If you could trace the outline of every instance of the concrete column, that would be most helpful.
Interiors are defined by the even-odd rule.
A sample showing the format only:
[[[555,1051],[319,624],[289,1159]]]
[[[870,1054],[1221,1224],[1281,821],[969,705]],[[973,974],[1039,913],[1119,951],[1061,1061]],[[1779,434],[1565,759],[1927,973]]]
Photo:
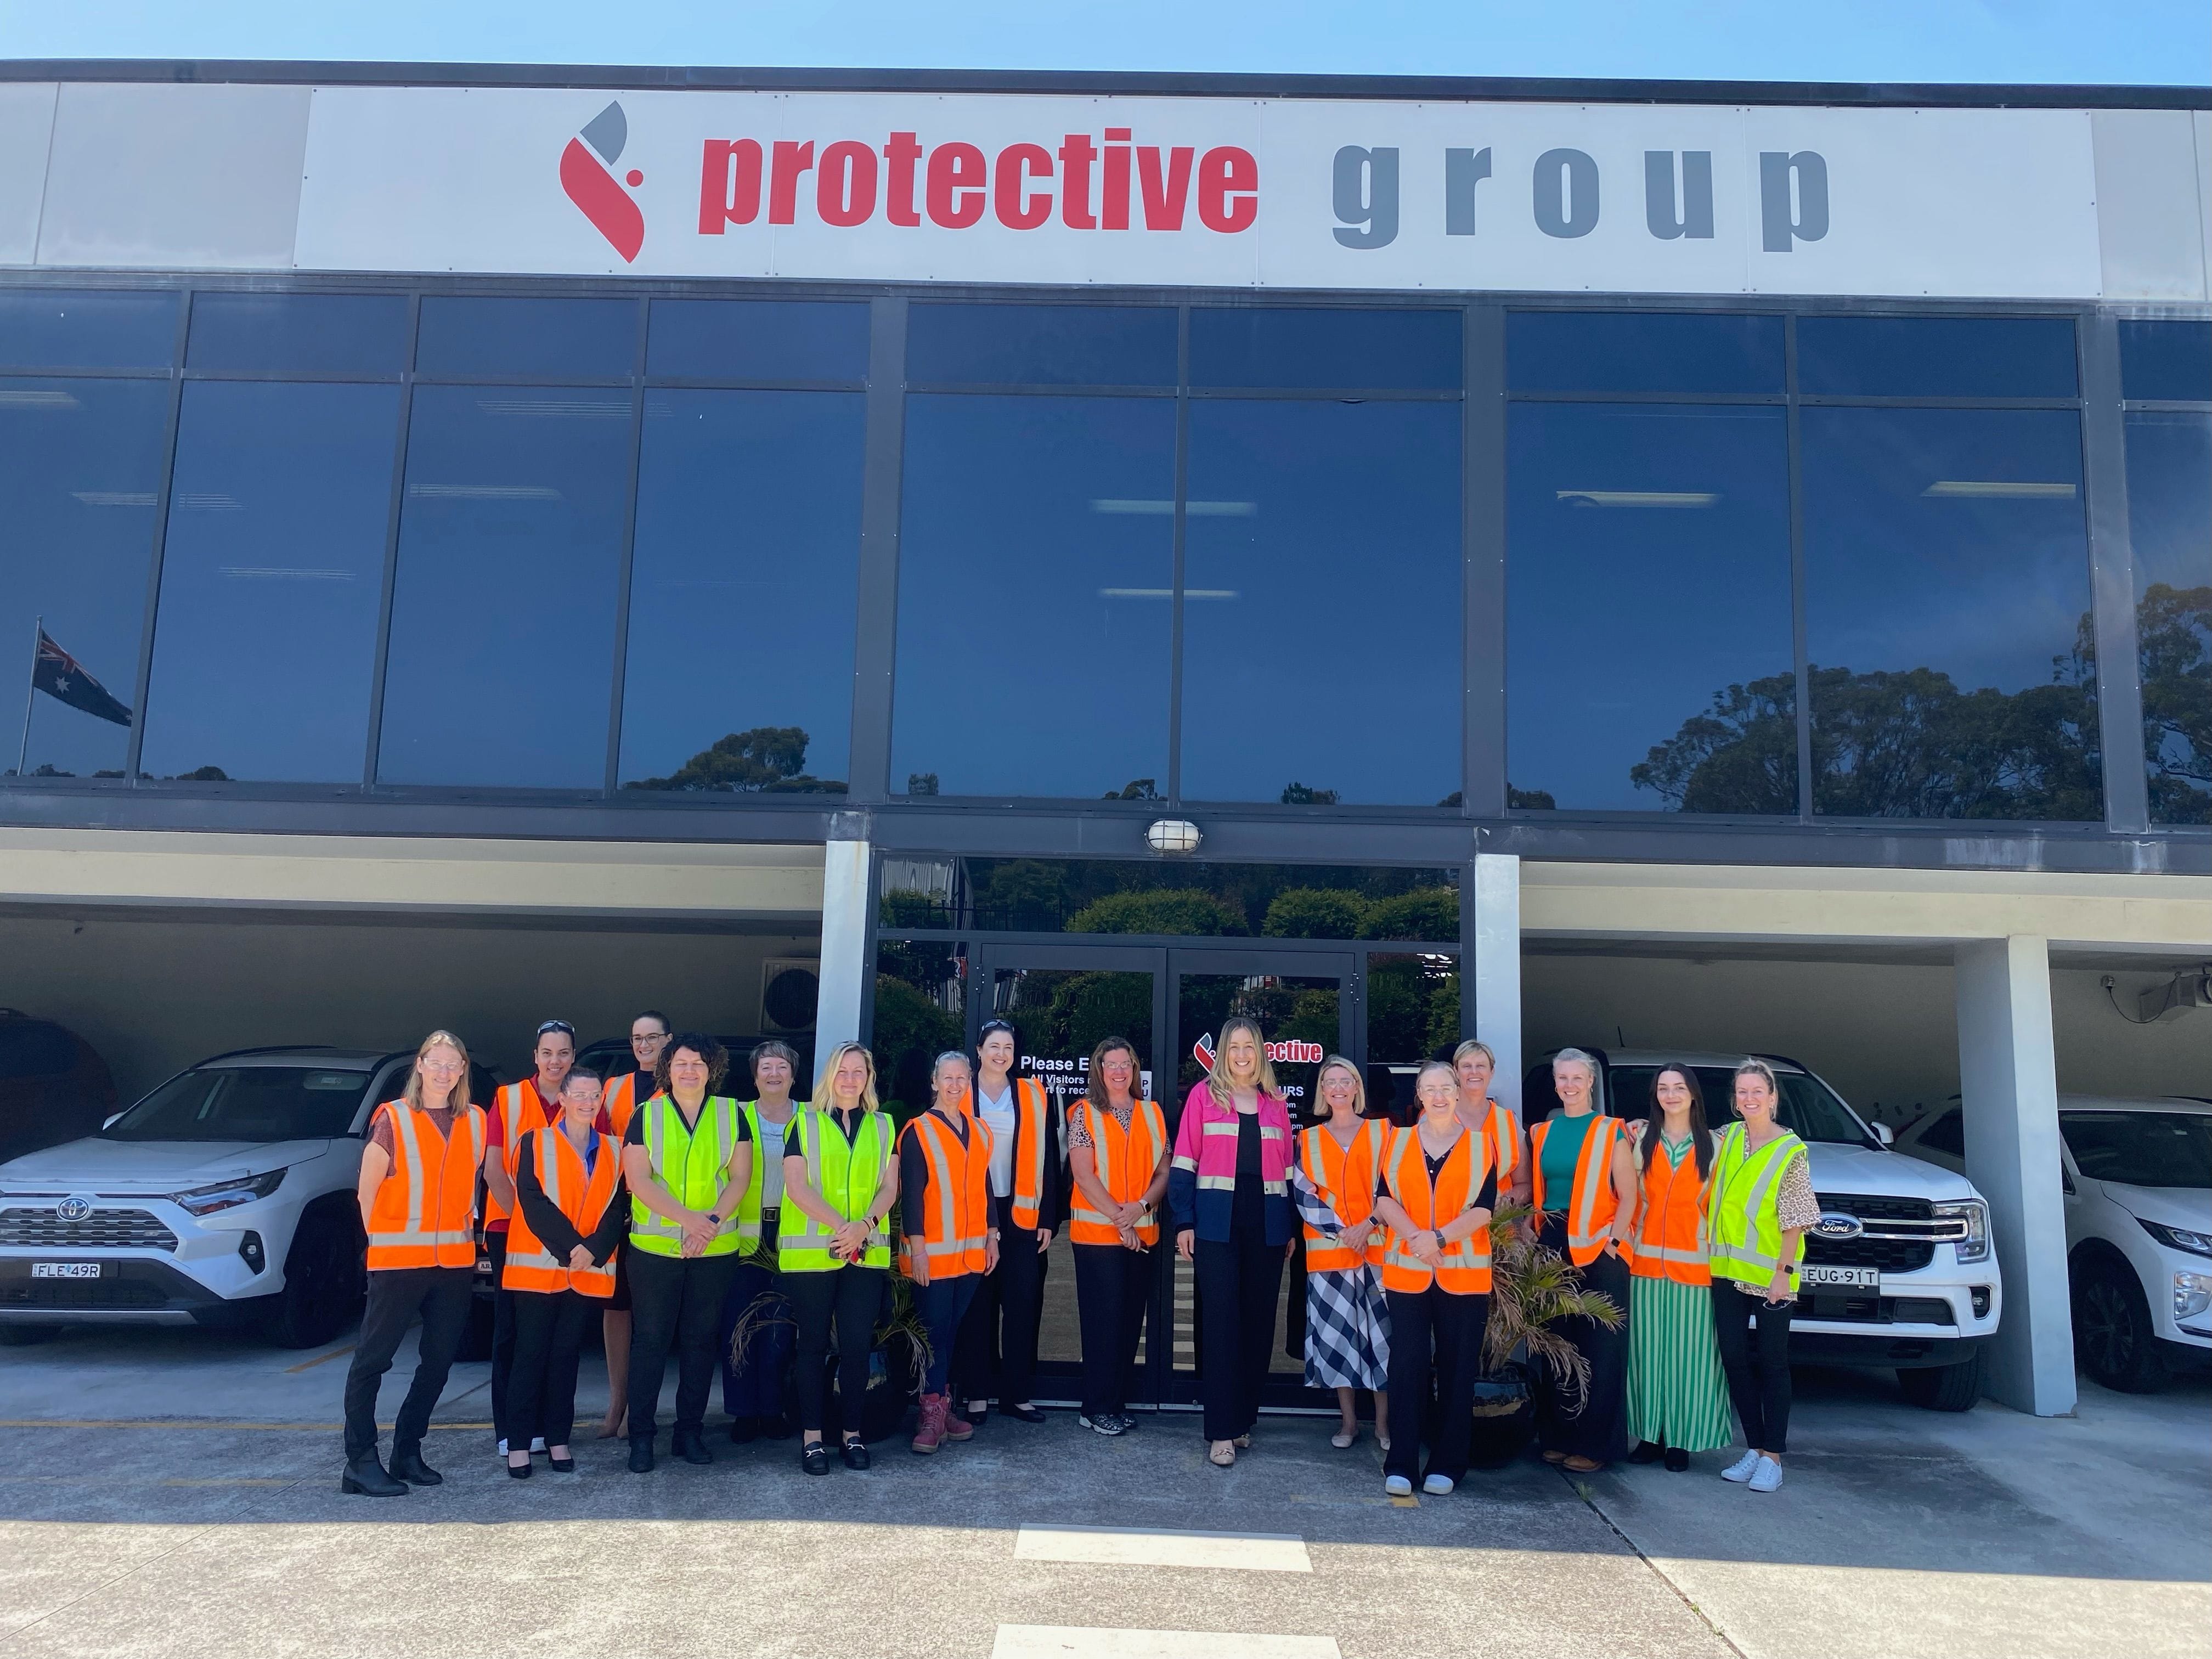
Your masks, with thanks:
[[[1988,1351],[1985,1387],[1991,1396],[2019,1410],[2047,1416],[2070,1413],[2076,1397],[2067,1267],[2052,1017],[2046,940],[2039,937],[2017,936],[1961,944],[1954,952],[1954,982],[1968,1176],[1988,1201],[2002,1291],[2001,1326]]]
[[[861,1030],[864,998],[872,981],[869,942],[871,845],[865,840],[831,840],[826,843],[823,881],[823,920],[816,1036],[817,1057],[838,1042],[857,1040]]]
[[[1519,856],[1481,854],[1474,860],[1473,937],[1463,943],[1463,951],[1472,959],[1462,969],[1463,994],[1473,994],[1474,1035],[1491,1048],[1498,1060],[1491,1095],[1518,1116],[1522,1112],[1522,1053],[1520,937]]]

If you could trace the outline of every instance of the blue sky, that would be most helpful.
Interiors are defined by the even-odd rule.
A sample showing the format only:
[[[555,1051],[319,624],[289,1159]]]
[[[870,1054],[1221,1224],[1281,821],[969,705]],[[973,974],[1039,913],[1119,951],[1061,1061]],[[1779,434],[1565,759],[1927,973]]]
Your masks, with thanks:
[[[2204,83],[2212,75],[2212,6],[2200,0],[1362,0],[1358,4],[1288,0],[0,0],[0,53],[11,58],[172,57],[661,64],[1064,69],[2006,82]]]

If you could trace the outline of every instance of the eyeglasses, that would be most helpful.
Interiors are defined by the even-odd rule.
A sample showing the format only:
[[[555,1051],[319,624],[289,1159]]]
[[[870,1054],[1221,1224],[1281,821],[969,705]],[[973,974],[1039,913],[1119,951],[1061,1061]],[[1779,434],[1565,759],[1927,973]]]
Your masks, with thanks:
[[[449,1060],[437,1060],[426,1058],[418,1061],[418,1068],[425,1073],[457,1074],[463,1069],[459,1062]]]
[[[575,1028],[567,1022],[556,1019],[544,1022],[537,1030],[536,1035],[540,1037],[549,1034],[558,1032],[574,1038],[576,1035]]]

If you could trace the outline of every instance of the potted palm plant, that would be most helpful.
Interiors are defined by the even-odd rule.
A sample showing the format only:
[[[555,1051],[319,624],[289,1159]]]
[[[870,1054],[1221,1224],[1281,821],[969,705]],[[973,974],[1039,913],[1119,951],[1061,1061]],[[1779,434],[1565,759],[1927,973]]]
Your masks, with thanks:
[[[1586,1316],[1609,1328],[1618,1328],[1626,1313],[1609,1296],[1584,1288],[1581,1274],[1565,1257],[1537,1242],[1528,1204],[1500,1203],[1492,1220],[1492,1288],[1482,1358],[1485,1375],[1475,1382],[1471,1462],[1477,1468],[1497,1468],[1517,1457],[1534,1433],[1534,1414],[1527,1364],[1516,1353],[1543,1361],[1561,1381],[1563,1399],[1571,1411],[1579,1409],[1589,1380],[1588,1361],[1553,1326],[1562,1319]]]
[[[914,1302],[912,1285],[902,1274],[889,1274],[873,1335],[866,1395],[859,1409],[859,1422],[863,1440],[873,1444],[898,1432],[915,1404],[931,1353],[926,1330]],[[741,1361],[757,1331],[771,1323],[792,1323],[788,1301],[772,1292],[763,1292],[742,1312],[731,1334],[732,1361]],[[828,1425],[834,1437],[837,1425],[846,1420],[845,1406],[837,1386],[837,1349],[833,1346],[825,1358]],[[770,1235],[761,1239],[756,1261],[774,1273],[777,1264],[777,1240]],[[793,1398],[790,1381],[787,1378],[784,1398]]]

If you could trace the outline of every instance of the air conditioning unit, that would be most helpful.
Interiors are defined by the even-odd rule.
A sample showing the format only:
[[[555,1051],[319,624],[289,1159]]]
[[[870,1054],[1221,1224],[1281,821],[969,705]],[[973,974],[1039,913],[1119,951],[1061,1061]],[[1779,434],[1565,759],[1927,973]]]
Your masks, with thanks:
[[[2188,1009],[2212,1006],[2212,967],[2178,970],[2169,982],[2141,993],[2138,1000],[2140,1023],[2152,1023],[2169,1013]]]
[[[770,959],[764,963],[759,1023],[761,1032],[770,1035],[811,1032],[815,1025],[819,988],[818,959]]]

